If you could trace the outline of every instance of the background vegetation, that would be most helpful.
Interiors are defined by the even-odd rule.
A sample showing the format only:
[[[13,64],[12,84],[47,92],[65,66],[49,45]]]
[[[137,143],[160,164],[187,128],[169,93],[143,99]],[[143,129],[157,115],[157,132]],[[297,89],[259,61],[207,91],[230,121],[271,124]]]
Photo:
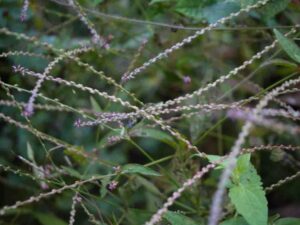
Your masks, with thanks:
[[[0,0],[0,174],[1,224],[40,224],[44,225],[83,224],[144,224],[160,209],[170,196],[198,171],[221,156],[229,153],[245,123],[249,121],[255,125],[243,145],[244,153],[251,152],[240,157],[227,185],[220,220],[223,225],[245,224],[254,225],[295,225],[300,224],[300,185],[299,178],[300,159],[299,118],[300,96],[297,82],[282,91],[279,96],[273,97],[259,121],[252,111],[267,94],[287,81],[299,78],[300,49],[297,45],[299,38],[300,4],[299,0],[269,0],[266,4],[216,26],[140,72],[132,79],[124,80],[130,73],[161,52],[222,18],[259,2],[255,0],[122,0],[118,1],[98,0],[78,0],[73,7],[68,0],[29,1],[29,6],[26,11],[26,1]],[[159,224],[207,224],[215,191],[220,177],[227,165],[226,161],[202,177],[200,181],[187,188],[163,216]],[[252,61],[245,69],[237,71],[229,78],[201,94],[164,108],[167,112],[161,115],[158,103],[177,98],[205,87],[241,65],[248,60]],[[34,103],[34,113],[26,117],[26,106],[38,79],[31,74],[45,74],[45,68],[49,68],[48,76],[54,77],[43,82]],[[124,119],[121,117],[136,110],[121,104],[126,101],[142,110],[151,109],[152,120],[142,114]],[[274,41],[278,43],[256,59],[251,60],[254,55],[260,52]],[[159,125],[160,121],[171,126],[173,133]],[[95,37],[94,30],[99,35],[101,44],[93,42]],[[47,66],[58,57],[62,57],[55,65]],[[73,49],[80,49],[79,53],[67,55]],[[60,82],[54,78],[61,78],[68,82]],[[86,126],[85,122],[93,122],[93,126]],[[197,149],[188,146],[187,141]],[[85,88],[70,81],[93,89]]]

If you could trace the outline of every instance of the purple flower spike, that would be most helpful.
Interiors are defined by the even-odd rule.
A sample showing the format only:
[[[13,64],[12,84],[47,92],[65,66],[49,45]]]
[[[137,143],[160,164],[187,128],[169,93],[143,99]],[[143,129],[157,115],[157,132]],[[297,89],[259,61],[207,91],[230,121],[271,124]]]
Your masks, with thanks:
[[[29,0],[24,0],[23,5],[20,16],[20,20],[23,22],[25,21],[27,17],[27,13],[29,5]]]
[[[256,118],[250,113],[252,112],[248,112],[241,110],[236,110],[232,109],[234,110],[230,110],[227,112],[227,116],[234,119],[240,119],[250,121],[256,121]]]
[[[26,117],[28,117],[32,116],[34,112],[33,105],[31,104],[29,104],[25,106],[24,110],[22,115]]]

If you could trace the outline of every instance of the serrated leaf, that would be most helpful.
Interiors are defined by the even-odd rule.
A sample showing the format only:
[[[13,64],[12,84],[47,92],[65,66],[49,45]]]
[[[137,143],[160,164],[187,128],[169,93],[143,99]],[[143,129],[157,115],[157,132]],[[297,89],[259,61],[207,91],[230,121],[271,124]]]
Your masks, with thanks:
[[[164,218],[173,225],[200,225],[192,220],[193,219],[188,218],[188,217],[176,212],[168,211],[168,213],[167,211],[163,217]]]
[[[296,43],[291,40],[287,38],[277,30],[275,28],[274,32],[278,41],[279,42],[281,46],[284,50],[290,57],[291,58],[297,62],[300,63],[300,49]]]
[[[245,219],[250,225],[256,225],[258,224],[263,225],[267,225],[267,207],[266,209],[267,202],[265,198],[265,195],[263,190],[255,186],[247,185],[240,184],[240,185],[232,187],[230,190],[229,195],[232,202],[235,206],[237,210]]]
[[[240,8],[239,4],[235,2],[224,1],[208,0],[192,0],[194,1],[186,0],[178,0],[175,9],[175,11],[187,17],[198,20],[198,21],[202,20],[206,20],[210,23],[213,23],[220,19],[229,15],[230,13],[237,12]]]
[[[300,219],[298,218],[283,218],[278,220],[277,220],[274,225],[299,225],[300,223]]]
[[[142,165],[136,164],[128,164],[124,166],[123,165],[122,172],[120,173],[125,174],[139,174],[151,176],[160,176],[160,174],[153,170],[149,168]]]
[[[268,211],[267,202],[260,178],[250,161],[250,154],[242,155],[238,160],[237,165],[233,172],[232,178],[233,182],[231,187],[229,191],[229,196],[236,209],[238,213],[242,215],[247,222],[251,225],[267,225],[268,217]]]
[[[232,177],[234,183],[237,184],[238,184],[244,181],[243,177],[251,180],[255,179],[255,175],[254,177],[249,176],[249,174],[247,174],[251,171],[249,169],[251,165],[250,160],[250,154],[245,154],[241,156],[240,156],[237,162],[235,169],[233,170]],[[259,180],[252,181],[252,183],[256,182],[260,182],[260,178]]]

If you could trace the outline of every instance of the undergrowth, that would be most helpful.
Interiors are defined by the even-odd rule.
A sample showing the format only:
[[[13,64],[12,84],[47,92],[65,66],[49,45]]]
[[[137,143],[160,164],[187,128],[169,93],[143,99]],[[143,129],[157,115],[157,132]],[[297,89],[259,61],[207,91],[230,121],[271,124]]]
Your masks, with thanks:
[[[208,1],[168,0],[136,1],[76,0],[21,1],[1,0],[0,5],[0,97],[0,151],[1,194],[0,224],[70,224],[123,224],[222,225],[300,225],[299,168],[300,98],[299,94],[300,48],[297,43],[299,39],[300,2],[296,0],[246,0]]]

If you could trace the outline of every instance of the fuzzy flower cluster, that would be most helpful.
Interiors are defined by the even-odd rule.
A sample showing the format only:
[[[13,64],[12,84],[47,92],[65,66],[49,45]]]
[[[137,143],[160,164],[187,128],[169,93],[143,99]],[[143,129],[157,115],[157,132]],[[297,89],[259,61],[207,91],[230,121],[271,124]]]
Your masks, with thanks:
[[[107,186],[108,190],[113,191],[117,188],[118,184],[118,182],[116,181],[112,181],[108,184],[108,188]]]

